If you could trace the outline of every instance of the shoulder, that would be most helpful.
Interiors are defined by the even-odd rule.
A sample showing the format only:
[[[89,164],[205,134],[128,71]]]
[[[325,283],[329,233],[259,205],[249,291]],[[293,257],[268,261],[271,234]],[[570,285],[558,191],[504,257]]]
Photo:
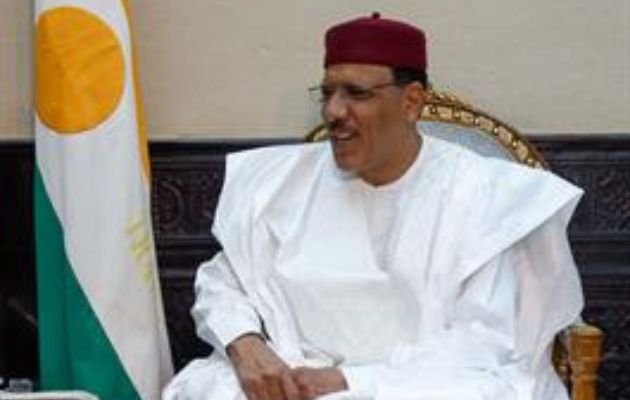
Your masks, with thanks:
[[[481,157],[481,161],[466,169],[466,173],[474,174],[474,195],[475,207],[478,211],[476,222],[476,236],[480,238],[487,237],[490,241],[499,243],[504,240],[506,245],[514,243],[536,230],[548,221],[557,217],[566,228],[574,210],[583,194],[583,190],[565,179],[547,170],[532,168],[510,161]]]
[[[323,149],[323,144],[317,143],[303,143],[301,144],[292,144],[271,146],[236,152],[228,154],[226,158],[226,167],[229,172],[244,173],[248,171],[271,170],[275,168],[301,160],[320,156]]]
[[[278,196],[286,201],[291,193],[300,191],[313,182],[328,156],[327,147],[324,143],[307,143],[266,147],[229,154],[226,160],[226,169],[224,181],[215,216],[215,225],[229,226],[233,221],[255,215],[263,209]]]
[[[480,192],[483,196],[488,197],[503,193],[511,193],[516,201],[520,198],[519,193],[528,192],[570,192],[574,194],[582,193],[581,189],[559,176],[548,170],[538,169],[527,166],[514,161],[481,155],[456,144],[453,144],[438,138],[433,138],[433,146],[437,148],[443,167],[453,172],[457,186],[467,190],[475,190]]]
[[[512,161],[482,156],[465,149],[450,149],[450,169],[448,175],[450,213],[458,215],[457,226],[466,239],[462,243],[468,243],[463,249],[461,276],[467,276],[492,258],[537,230],[547,222],[554,219],[565,228],[583,192],[583,190],[550,171],[528,167]],[[459,147],[451,144],[446,147]]]
[[[495,231],[498,226],[526,226],[533,227],[542,223],[563,209],[569,211],[562,214],[566,222],[569,218],[576,204],[583,194],[583,190],[561,177],[547,170],[532,168],[513,161],[483,156],[457,145],[452,144],[436,139],[441,155],[440,172],[449,195],[449,204],[454,207],[464,207],[470,214],[478,228]]]
[[[499,199],[512,198],[514,202],[525,203],[530,202],[535,204],[537,200],[551,198],[566,199],[581,195],[583,190],[570,182],[548,170],[534,168],[523,165],[516,162],[491,158],[477,157],[481,160],[471,163],[466,169],[469,174],[475,174],[478,189],[484,197],[489,198],[495,197]]]
[[[243,151],[228,154],[226,158],[226,168],[224,188],[229,185],[234,184],[247,184],[256,186],[282,174],[282,173],[299,165],[304,166],[313,165],[318,159],[322,158],[325,153],[323,143],[306,143],[304,144],[294,144],[264,147]]]

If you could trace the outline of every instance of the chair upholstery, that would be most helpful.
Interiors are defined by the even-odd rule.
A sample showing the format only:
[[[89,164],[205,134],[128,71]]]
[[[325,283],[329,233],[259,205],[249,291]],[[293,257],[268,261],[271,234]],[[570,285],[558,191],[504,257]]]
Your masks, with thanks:
[[[548,166],[541,153],[514,128],[495,117],[470,105],[451,95],[430,90],[427,94],[427,100],[419,118],[419,124],[423,133],[459,144],[485,156],[511,160],[535,168],[547,169]],[[554,365],[559,375],[567,385],[571,394],[572,400],[596,400],[596,391],[597,369],[601,359],[602,331],[596,327],[577,321],[558,336],[555,342],[553,356]],[[319,125],[307,135],[306,141],[319,141],[327,136],[324,125]]]

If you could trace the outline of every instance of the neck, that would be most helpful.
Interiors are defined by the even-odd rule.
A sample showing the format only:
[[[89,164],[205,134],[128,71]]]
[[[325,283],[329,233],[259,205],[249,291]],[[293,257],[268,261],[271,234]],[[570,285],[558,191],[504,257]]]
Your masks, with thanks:
[[[376,170],[369,170],[359,175],[361,179],[373,186],[379,186],[388,184],[400,179],[416,160],[420,151],[422,144],[422,138],[417,132],[414,124],[413,128],[409,128],[404,136],[404,140],[399,141],[400,145],[395,150],[395,156],[389,158],[389,160],[382,165]]]

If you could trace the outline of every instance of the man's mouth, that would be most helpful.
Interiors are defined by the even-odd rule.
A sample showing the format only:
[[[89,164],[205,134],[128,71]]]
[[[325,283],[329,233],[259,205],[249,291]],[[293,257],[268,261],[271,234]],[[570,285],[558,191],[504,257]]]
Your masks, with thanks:
[[[359,136],[356,131],[350,127],[346,126],[343,122],[339,121],[332,121],[327,126],[329,134],[330,139],[334,142],[347,142]]]
[[[335,141],[347,141],[351,140],[357,136],[356,132],[347,130],[342,130],[338,131],[335,131],[331,133],[331,138]]]

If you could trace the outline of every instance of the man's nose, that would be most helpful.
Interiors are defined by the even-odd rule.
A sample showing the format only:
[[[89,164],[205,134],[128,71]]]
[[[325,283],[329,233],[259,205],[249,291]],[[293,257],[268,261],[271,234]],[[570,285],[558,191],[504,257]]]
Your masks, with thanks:
[[[338,120],[343,119],[347,116],[348,110],[348,106],[347,102],[342,94],[337,90],[334,94],[323,103],[322,108],[323,119],[326,121],[334,121]]]

